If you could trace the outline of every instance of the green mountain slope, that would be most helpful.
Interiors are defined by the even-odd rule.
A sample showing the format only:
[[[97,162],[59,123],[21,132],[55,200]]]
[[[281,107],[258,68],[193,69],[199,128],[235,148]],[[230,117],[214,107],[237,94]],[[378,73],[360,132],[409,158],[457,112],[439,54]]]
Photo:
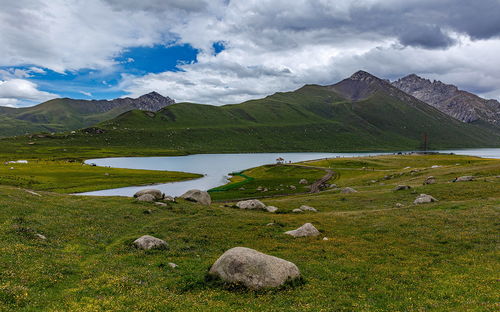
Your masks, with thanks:
[[[113,118],[123,113],[134,109],[151,110],[155,111],[174,103],[172,99],[165,97],[153,92],[135,99],[128,98],[111,100],[94,100],[90,101],[65,98],[54,99],[32,107],[20,108],[16,108],[0,107],[0,137],[4,137],[39,132],[57,132],[80,129]]]
[[[233,105],[215,106],[186,103],[181,103],[169,106],[156,113],[137,111],[131,111],[98,125],[105,133],[96,135],[71,138],[78,141],[84,139],[89,142],[139,146],[150,146],[198,152],[282,151],[313,151],[396,149],[417,149],[422,145],[423,135],[427,134],[431,148],[500,146],[500,136],[495,131],[460,122],[395,88],[386,82],[362,71],[333,86],[307,85],[293,92],[279,93],[260,99]]]

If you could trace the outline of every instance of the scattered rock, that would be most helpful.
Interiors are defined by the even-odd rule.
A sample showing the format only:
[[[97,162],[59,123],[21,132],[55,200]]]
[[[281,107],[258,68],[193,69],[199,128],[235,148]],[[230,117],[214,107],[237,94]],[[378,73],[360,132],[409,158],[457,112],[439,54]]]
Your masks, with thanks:
[[[43,196],[33,191],[29,190],[25,190],[26,192],[32,195],[40,197]]]
[[[328,237],[323,237],[323,241],[328,241],[329,240]]]
[[[302,213],[303,211],[301,209],[297,208],[298,209],[293,209],[292,212],[295,213]]]
[[[143,213],[146,214],[151,214],[153,211],[150,209],[146,209],[148,210],[144,210]]]
[[[163,249],[168,247],[167,243],[165,241],[149,235],[145,235],[133,241],[133,245],[137,248],[145,250],[156,249]]]
[[[395,205],[397,208],[401,208],[405,206],[404,205],[400,203],[396,203]]]
[[[408,190],[412,188],[408,185],[399,185],[395,187],[394,191],[404,190]]]
[[[425,194],[421,194],[415,199],[414,204],[419,204],[435,202],[438,200],[429,195]]]
[[[291,185],[288,187],[292,190],[296,190],[296,186],[292,185]]]
[[[463,177],[458,177],[453,180],[452,182],[461,182],[474,181],[475,179],[475,177],[473,176],[461,176]]]
[[[261,186],[259,186],[255,189],[258,191],[262,191],[263,189],[263,187]]]
[[[261,191],[263,192],[267,192],[268,190],[268,188],[265,188]]]
[[[331,184],[330,183],[329,188],[337,188],[337,185],[335,184]]]
[[[266,206],[265,209],[269,212],[274,213],[279,210],[278,209],[278,208],[274,206]]]
[[[35,233],[35,237],[42,240],[47,240],[46,236],[45,236],[41,234],[37,233],[36,235]]]
[[[176,264],[171,262],[167,264],[169,265],[168,266],[172,268],[176,268],[179,266]]]
[[[310,223],[305,223],[305,224],[298,228],[298,229],[285,232],[285,234],[290,235],[294,237],[298,237],[315,236],[319,235],[321,233]]]
[[[247,190],[243,187],[240,187],[239,190],[242,191]]]
[[[147,195],[145,194],[151,195],[155,197],[155,200],[160,200],[164,198],[164,194],[159,190],[155,189],[145,189],[140,191],[139,191],[134,194],[134,197],[137,198],[141,197],[143,195]]]
[[[187,200],[199,203],[203,205],[205,205],[209,206],[211,203],[211,198],[208,192],[194,189],[195,190],[190,190],[185,193],[179,197]]]
[[[144,202],[154,202],[156,199],[156,197],[150,194],[145,194],[143,195],[142,195],[136,198],[137,201]]]
[[[345,187],[341,189],[341,193],[347,194],[348,193],[354,193],[358,192],[358,191],[350,187]]]
[[[438,165],[434,165],[430,167],[434,169],[434,168],[438,168],[442,167]]]
[[[242,285],[250,289],[255,290],[266,288],[272,288],[281,286],[286,282],[300,277],[300,272],[296,265],[291,262],[272,256],[257,251],[249,248],[241,247],[235,247],[227,251],[214,263],[210,269],[209,274],[219,278],[226,283]]]
[[[259,200],[257,200],[253,199],[255,200],[251,200],[239,201],[236,205],[237,207],[241,209],[265,209],[266,207],[266,205]]]
[[[307,180],[303,178],[299,180],[299,184],[300,184],[304,185],[309,184]]]
[[[162,200],[169,202],[175,202],[175,198],[171,196],[164,196],[164,199]]]
[[[423,184],[426,185],[431,184],[435,184],[436,182],[436,180],[434,176],[430,176],[425,179],[427,180],[424,180]]]
[[[162,207],[168,207],[168,204],[161,202],[155,202],[155,205]]]
[[[267,224],[265,225],[267,226],[273,226],[276,224],[272,222]]]
[[[317,212],[318,210],[310,206],[305,205],[301,205],[299,209],[303,211],[308,211]]]

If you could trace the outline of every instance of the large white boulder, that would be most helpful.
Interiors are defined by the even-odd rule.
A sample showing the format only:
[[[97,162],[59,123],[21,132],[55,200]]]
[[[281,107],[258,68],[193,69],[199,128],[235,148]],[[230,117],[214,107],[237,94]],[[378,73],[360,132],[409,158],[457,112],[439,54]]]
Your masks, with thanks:
[[[208,192],[194,189],[195,190],[190,190],[180,196],[180,198],[199,203],[203,205],[207,205],[207,206],[211,204],[211,198]]]
[[[315,236],[319,235],[321,233],[310,223],[305,223],[305,224],[298,228],[298,229],[285,232],[285,234],[290,235],[294,237],[298,237]]]
[[[257,251],[249,248],[241,247],[236,247],[226,251],[212,266],[209,272],[210,275],[215,276],[219,278],[226,283],[242,285],[250,289],[255,290],[266,288],[272,288],[281,286],[286,282],[300,277],[300,272],[296,265],[291,262],[272,256]]]

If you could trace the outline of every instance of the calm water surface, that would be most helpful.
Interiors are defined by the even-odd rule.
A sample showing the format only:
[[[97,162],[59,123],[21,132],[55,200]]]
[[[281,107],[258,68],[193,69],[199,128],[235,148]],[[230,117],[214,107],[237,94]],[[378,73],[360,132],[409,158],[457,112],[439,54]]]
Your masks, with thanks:
[[[227,183],[229,173],[276,162],[276,158],[281,157],[288,161],[295,162],[316,159],[338,157],[352,157],[385,154],[383,153],[253,153],[251,154],[204,154],[170,157],[129,157],[94,159],[86,160],[87,165],[93,163],[99,166],[119,168],[176,171],[189,172],[203,174],[202,178],[188,181],[167,183],[154,185],[154,188],[163,191],[166,195],[178,196],[191,189],[207,190]],[[108,196],[132,196],[139,190],[146,188],[148,186],[132,186],[129,187],[97,191],[78,194],[79,195]],[[490,149],[448,150],[442,152],[492,158],[500,158],[500,147]]]

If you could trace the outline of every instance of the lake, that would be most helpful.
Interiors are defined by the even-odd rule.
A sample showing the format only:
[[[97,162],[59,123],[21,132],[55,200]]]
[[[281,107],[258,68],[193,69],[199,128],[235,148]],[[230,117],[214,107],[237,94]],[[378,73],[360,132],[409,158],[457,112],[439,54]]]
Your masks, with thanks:
[[[155,189],[159,189],[167,195],[178,196],[191,189],[207,190],[227,183],[229,173],[267,164],[275,164],[278,157],[284,158],[286,162],[296,162],[315,159],[339,157],[351,157],[388,154],[386,153],[250,153],[246,154],[198,154],[185,156],[165,157],[126,157],[95,159],[88,160],[84,163],[105,167],[173,171],[179,171],[203,174],[202,178],[186,181],[153,185]],[[149,186],[132,186],[121,188],[81,193],[77,195],[106,196],[132,196],[138,191]],[[439,152],[492,158],[500,158],[500,148],[486,148],[484,149],[452,150],[444,150]]]

